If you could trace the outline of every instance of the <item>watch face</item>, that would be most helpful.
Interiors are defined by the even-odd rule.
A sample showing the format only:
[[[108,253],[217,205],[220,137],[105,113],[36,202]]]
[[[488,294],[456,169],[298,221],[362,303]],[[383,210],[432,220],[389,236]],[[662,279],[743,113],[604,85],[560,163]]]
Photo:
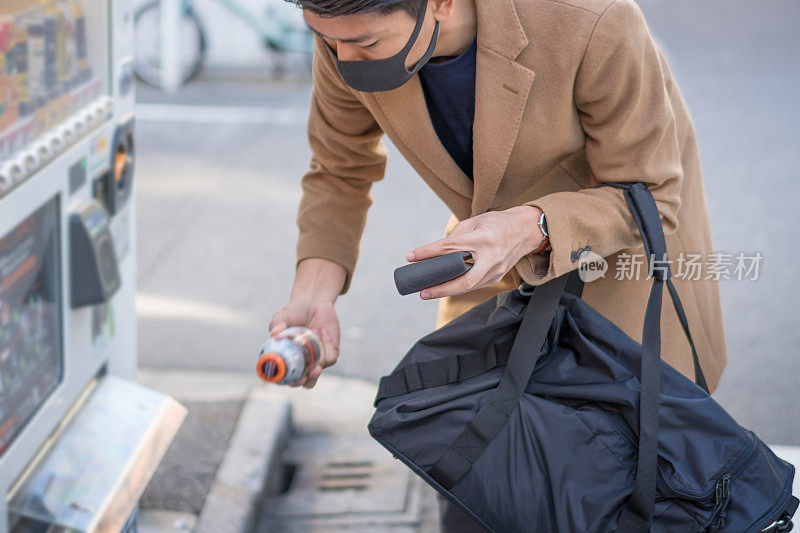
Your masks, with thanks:
[[[548,236],[548,233],[546,219],[544,213],[542,213],[540,217],[540,221],[539,224],[545,236]]]

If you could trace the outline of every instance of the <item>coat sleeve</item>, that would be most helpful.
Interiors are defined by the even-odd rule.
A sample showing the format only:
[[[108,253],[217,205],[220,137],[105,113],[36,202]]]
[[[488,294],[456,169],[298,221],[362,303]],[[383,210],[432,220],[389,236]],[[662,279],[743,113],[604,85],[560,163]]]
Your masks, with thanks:
[[[320,37],[315,36],[316,41],[312,70],[313,86],[307,127],[308,139],[312,154],[308,170],[301,178],[302,193],[296,219],[299,231],[296,249],[297,263],[306,258],[313,257],[325,258],[342,266],[347,272],[341,295],[348,291],[357,260],[368,210],[374,200],[370,192],[372,184],[384,177],[387,153],[382,138],[383,133],[373,116],[343,81]]]
[[[652,192],[661,217],[665,236],[677,230],[683,174],[676,131],[676,124],[658,52],[639,7],[633,0],[615,0],[597,19],[575,79],[574,102],[586,137],[585,148],[592,181],[600,185],[606,182],[645,182]],[[601,186],[573,191],[551,193],[524,204],[538,206],[545,214],[551,246],[550,252],[525,255],[516,265],[522,279],[533,285],[539,285],[578,267],[576,251],[586,247],[605,258],[621,250],[641,246],[642,241],[621,189]]]

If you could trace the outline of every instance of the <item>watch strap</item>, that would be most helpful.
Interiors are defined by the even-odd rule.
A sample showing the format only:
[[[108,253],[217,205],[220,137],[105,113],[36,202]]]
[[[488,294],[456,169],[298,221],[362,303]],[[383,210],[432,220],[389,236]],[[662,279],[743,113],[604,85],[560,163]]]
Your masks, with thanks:
[[[546,221],[545,214],[542,212],[537,223],[543,235],[543,237],[541,241],[534,251],[529,253],[535,254],[539,253],[543,251],[548,247],[549,243],[549,236]]]
[[[548,247],[549,243],[549,238],[546,234],[540,243],[537,247],[536,249],[529,253],[535,254],[539,253],[543,251]]]

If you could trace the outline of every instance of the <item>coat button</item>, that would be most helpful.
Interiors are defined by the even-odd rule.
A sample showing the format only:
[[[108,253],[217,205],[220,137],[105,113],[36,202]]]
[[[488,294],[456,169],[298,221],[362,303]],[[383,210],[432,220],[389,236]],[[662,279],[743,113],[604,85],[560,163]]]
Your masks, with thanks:
[[[577,250],[573,250],[570,257],[572,262],[574,262],[578,261],[580,257],[584,252],[588,252],[591,251],[591,246],[586,245],[588,246],[579,249]]]

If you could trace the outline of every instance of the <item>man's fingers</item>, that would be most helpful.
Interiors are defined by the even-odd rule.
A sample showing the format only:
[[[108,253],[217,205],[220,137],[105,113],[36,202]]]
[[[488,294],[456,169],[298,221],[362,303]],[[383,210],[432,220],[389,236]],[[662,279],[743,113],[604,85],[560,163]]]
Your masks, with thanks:
[[[478,223],[478,217],[473,217],[464,220],[456,224],[447,236],[442,239],[414,249],[406,255],[406,261],[417,261],[457,251],[472,251],[478,243],[475,238],[477,236],[473,233]]]
[[[317,355],[317,364],[321,365],[323,369],[334,364],[338,356],[338,349],[331,336],[328,332],[328,329],[324,327],[313,327],[312,329],[317,336],[321,343],[322,353]]]
[[[277,312],[273,315],[268,327],[271,337],[289,327],[296,326],[305,326],[311,318],[310,310],[306,306],[298,304],[294,305],[291,303]]]
[[[322,368],[326,368],[333,365],[337,361],[339,353],[338,352],[338,347],[327,329],[323,329],[320,333],[320,337],[323,345],[323,356],[320,362],[321,362]]]
[[[420,292],[420,299],[427,300],[441,298],[446,296],[460,294],[468,291],[469,289],[467,284],[459,278],[467,276],[465,274],[460,277],[442,284],[437,285],[427,288]]]
[[[286,321],[280,321],[276,323],[274,324],[276,325],[270,325],[270,336],[273,337],[278,333],[282,331],[288,327]]]
[[[309,374],[306,379],[302,386],[309,389],[315,386],[322,372],[322,366],[316,365]]]
[[[439,298],[451,295],[455,295],[464,293],[475,288],[478,282],[483,279],[484,273],[480,271],[476,261],[476,265],[464,274],[450,281],[427,288],[420,292],[420,297],[424,300]]]
[[[473,242],[469,237],[469,234],[454,236],[449,236],[434,242],[414,249],[406,255],[406,261],[418,261],[458,251],[470,251],[474,249]]]
[[[449,237],[417,248],[407,254],[406,260],[411,261],[419,261],[447,254],[459,250],[462,245],[458,240]]]

